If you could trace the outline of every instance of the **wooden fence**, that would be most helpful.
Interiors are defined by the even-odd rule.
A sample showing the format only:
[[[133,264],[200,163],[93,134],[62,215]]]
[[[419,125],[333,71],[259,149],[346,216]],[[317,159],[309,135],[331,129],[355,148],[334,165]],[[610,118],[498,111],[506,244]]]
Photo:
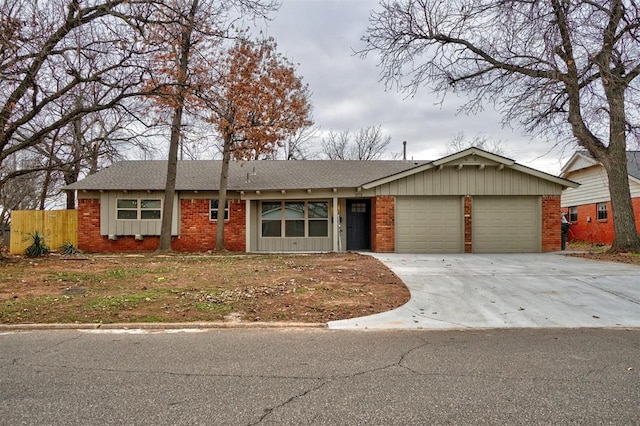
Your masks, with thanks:
[[[11,218],[10,245],[10,255],[24,254],[25,249],[33,242],[31,236],[34,232],[38,232],[44,236],[46,245],[53,251],[58,251],[63,244],[70,242],[77,248],[77,210],[31,210],[27,211],[11,211]]]

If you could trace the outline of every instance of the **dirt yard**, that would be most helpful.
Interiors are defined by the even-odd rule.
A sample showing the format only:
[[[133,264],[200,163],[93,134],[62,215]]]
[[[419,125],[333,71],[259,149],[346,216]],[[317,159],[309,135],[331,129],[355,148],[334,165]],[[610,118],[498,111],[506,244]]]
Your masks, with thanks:
[[[53,323],[193,322],[197,321],[246,322],[293,322],[314,323],[362,316],[389,310],[408,302],[409,292],[396,275],[372,257],[353,253],[338,254],[262,255],[129,255],[113,256],[95,255],[68,257],[56,255],[33,259],[14,257],[0,260],[0,324]],[[629,254],[610,255],[604,252],[606,248],[581,245],[568,245],[569,255],[600,260],[640,264],[640,256]]]
[[[598,246],[582,243],[569,243],[566,248],[570,256],[587,258],[597,260],[640,265],[640,254],[636,253],[621,253],[615,254],[605,253],[609,246]]]
[[[402,305],[409,300],[409,292],[394,273],[370,256],[347,253],[342,254],[286,255],[186,255],[86,256],[67,257],[56,255],[33,259],[14,257],[0,261],[0,324],[45,323],[76,323],[171,322],[206,321],[241,322],[323,322],[366,315],[386,311]]]

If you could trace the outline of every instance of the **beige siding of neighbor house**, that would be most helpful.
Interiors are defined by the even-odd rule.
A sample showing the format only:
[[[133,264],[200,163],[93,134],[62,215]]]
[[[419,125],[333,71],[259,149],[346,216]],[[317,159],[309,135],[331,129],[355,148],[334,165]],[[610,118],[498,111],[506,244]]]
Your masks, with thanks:
[[[409,196],[414,195],[439,196],[454,195],[560,195],[562,186],[532,175],[526,174],[506,167],[500,170],[496,167],[490,166],[481,169],[477,166],[465,166],[461,169],[454,167],[434,168],[381,185],[375,188],[375,195]]]
[[[561,206],[565,207],[581,205],[608,201],[610,198],[608,184],[608,179],[605,170],[600,166],[596,166],[585,169],[579,170],[572,172],[568,178],[581,184],[579,188],[568,188],[562,193]]]
[[[579,188],[568,188],[562,192],[561,207],[567,207],[610,201],[610,197],[608,185],[608,178],[606,172],[602,166],[595,166],[588,168],[571,172],[565,177],[581,184]],[[640,197],[640,184],[631,178],[629,182],[630,187],[631,197],[636,198]]]
[[[571,169],[576,170],[588,168],[594,166],[595,163],[594,160],[586,158],[585,157],[581,155],[577,155],[575,160],[571,165]]]

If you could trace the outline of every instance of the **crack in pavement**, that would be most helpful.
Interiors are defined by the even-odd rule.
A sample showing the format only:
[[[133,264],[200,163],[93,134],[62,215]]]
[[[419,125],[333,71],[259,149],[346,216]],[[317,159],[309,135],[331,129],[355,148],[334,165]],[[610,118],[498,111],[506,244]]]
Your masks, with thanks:
[[[406,357],[414,351],[422,348],[428,345],[430,343],[421,337],[420,339],[423,343],[407,350],[400,355],[397,361],[388,363],[390,364],[379,367],[372,368],[348,374],[329,376],[325,378],[319,385],[298,394],[294,395],[285,401],[275,406],[265,409],[265,413],[260,418],[257,422],[248,424],[248,426],[253,426],[261,423],[271,415],[276,410],[284,408],[289,404],[306,396],[313,392],[317,391],[334,381],[348,379],[384,370],[395,367],[398,367],[412,371],[402,365],[402,363]],[[322,378],[318,378],[318,380],[323,380]]]
[[[47,345],[47,346],[29,353],[29,355],[45,353],[53,349],[66,343],[80,338],[79,334],[78,336],[75,336],[63,339],[53,344]],[[16,357],[18,358],[13,358],[5,363],[0,364],[0,368],[8,366],[12,366],[19,365],[20,360],[24,357]],[[26,366],[27,364],[21,364]]]
[[[327,380],[314,387],[291,397],[285,401],[279,404],[264,410],[264,414],[254,423],[249,423],[248,426],[253,426],[261,423],[276,410],[284,407],[292,402],[296,400],[304,397],[310,393],[316,391],[320,389],[332,380]]]
[[[612,295],[618,298],[625,300],[634,304],[640,305],[640,300],[624,294],[605,288],[599,286],[594,283],[588,281],[584,278],[576,278],[577,281],[586,285]]]

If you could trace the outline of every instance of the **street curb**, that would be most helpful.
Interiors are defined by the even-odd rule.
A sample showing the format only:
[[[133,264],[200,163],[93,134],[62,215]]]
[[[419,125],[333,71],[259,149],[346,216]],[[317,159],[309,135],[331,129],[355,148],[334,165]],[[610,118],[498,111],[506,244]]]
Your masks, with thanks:
[[[104,324],[98,323],[94,324],[90,323],[72,323],[66,324],[62,323],[42,324],[0,324],[0,332],[5,331],[55,330],[129,330],[133,329],[148,330],[166,330],[189,329],[273,329],[296,328],[327,328],[327,323],[303,323],[281,322],[187,322],[185,323],[114,323]]]

